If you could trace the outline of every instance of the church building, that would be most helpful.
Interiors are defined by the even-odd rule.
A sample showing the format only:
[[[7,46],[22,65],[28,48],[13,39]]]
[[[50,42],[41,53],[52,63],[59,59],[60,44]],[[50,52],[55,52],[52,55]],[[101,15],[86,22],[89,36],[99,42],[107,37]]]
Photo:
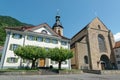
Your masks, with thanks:
[[[72,61],[71,65],[72,63],[72,68],[78,69],[82,69],[97,70],[106,70],[115,68],[116,66],[113,50],[115,44],[112,32],[108,29],[98,17],[97,17],[92,21],[76,34],[72,37],[71,42],[71,49],[74,53],[74,58],[73,56],[71,63]]]
[[[47,49],[52,48],[61,48],[61,47],[63,48],[70,49],[70,39],[67,38],[63,36],[63,27],[60,21],[60,16],[58,15],[54,18],[56,18],[56,21],[52,28],[47,24],[45,23],[41,24],[37,26],[32,26],[28,27],[24,26],[20,27],[13,27],[9,28],[11,27],[6,28],[6,34],[7,34],[2,57],[1,62],[0,68],[13,68],[26,67],[31,65],[30,61],[28,60],[21,59],[20,57],[14,54],[14,50],[20,45],[20,46],[31,45],[41,47],[43,47]],[[58,63],[47,58],[48,59],[40,59],[37,61],[38,65],[36,66],[41,67],[50,67],[51,65],[55,68],[59,67],[58,66]],[[70,69],[71,67],[70,60],[67,60],[63,62],[62,63],[61,67],[64,68]]]

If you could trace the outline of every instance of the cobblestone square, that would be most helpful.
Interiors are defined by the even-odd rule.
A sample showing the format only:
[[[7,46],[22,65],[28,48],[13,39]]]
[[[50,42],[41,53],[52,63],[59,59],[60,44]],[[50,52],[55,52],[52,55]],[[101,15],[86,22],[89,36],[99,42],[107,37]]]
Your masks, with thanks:
[[[92,74],[84,73],[82,74],[76,74],[62,75],[0,75],[0,80],[120,80],[120,78],[119,74],[108,75],[104,75]]]

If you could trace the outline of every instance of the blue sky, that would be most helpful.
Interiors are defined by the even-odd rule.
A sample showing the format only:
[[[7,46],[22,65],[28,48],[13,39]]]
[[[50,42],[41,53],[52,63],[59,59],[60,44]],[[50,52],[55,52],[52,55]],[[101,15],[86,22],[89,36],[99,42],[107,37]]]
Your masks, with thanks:
[[[21,21],[21,22],[30,23],[28,24],[38,25],[42,23],[47,23],[52,27],[55,22],[55,17],[57,13],[58,8],[59,9],[59,13],[61,17],[61,22],[64,27],[64,35],[69,38],[70,38],[83,28],[86,25],[90,22],[96,17],[99,17],[106,26],[112,31],[115,36],[120,36],[120,27],[119,29],[120,21],[120,0],[0,0],[0,15],[4,15],[13,17]]]

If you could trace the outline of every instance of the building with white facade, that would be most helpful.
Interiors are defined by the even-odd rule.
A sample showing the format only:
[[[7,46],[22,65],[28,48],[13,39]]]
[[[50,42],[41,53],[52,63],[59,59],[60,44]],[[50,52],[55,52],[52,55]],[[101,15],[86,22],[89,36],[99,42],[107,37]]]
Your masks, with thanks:
[[[116,61],[117,67],[120,71],[120,41],[119,41],[115,43],[114,52]]]
[[[68,49],[70,49],[70,39],[67,38],[63,36],[63,27],[60,22],[60,17],[58,14],[56,17],[56,21],[52,28],[47,24],[46,23],[38,25],[39,26],[32,26],[28,27],[22,26],[24,27],[10,28],[6,28],[6,34],[7,32],[6,41],[4,47],[3,53],[1,61],[1,63],[0,67],[3,68],[17,68],[22,66],[23,67],[30,66],[30,61],[21,59],[21,58],[14,54],[14,50],[20,45],[20,46],[31,45],[41,47],[47,48],[45,49],[53,48],[57,47],[58,48],[62,47]],[[58,63],[54,61],[52,61],[49,59],[39,59],[37,62],[37,66],[40,67],[48,67],[52,65],[54,67],[58,67]],[[70,60],[66,60],[66,61],[62,63],[62,68],[70,68],[71,64],[70,65]]]

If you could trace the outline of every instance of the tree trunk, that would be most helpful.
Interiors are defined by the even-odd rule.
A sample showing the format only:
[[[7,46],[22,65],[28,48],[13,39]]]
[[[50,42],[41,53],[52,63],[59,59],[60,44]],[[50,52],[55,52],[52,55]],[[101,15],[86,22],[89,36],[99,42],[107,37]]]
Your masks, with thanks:
[[[58,65],[59,69],[61,69],[61,62],[60,60]]]
[[[34,60],[32,60],[32,67],[30,68],[34,69],[35,67],[35,63],[36,59]]]

